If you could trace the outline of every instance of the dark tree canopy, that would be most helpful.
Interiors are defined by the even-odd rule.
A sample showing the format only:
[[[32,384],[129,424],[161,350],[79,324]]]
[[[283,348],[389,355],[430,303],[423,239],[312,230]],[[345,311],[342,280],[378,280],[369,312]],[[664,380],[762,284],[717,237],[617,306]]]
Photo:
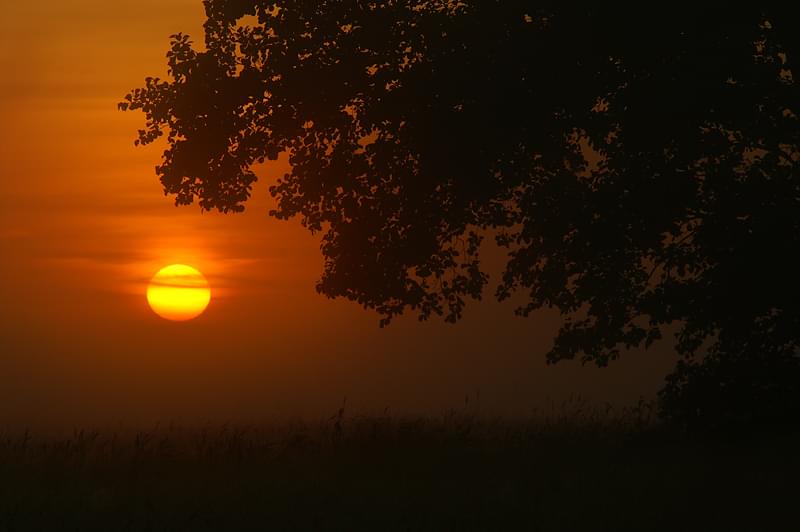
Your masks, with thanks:
[[[468,298],[480,298],[487,281],[479,256],[482,239],[491,233],[510,255],[496,294],[501,300],[520,290],[528,295],[521,316],[546,305],[558,308],[566,319],[548,356],[551,361],[578,357],[604,366],[625,348],[653,343],[667,324],[679,324],[677,349],[683,357],[665,392],[676,409],[712,366],[766,367],[793,378],[781,393],[798,389],[797,353],[800,348],[800,178],[800,92],[793,73],[800,54],[799,9],[780,6],[698,3],[690,9],[646,4],[638,7],[496,0],[383,2],[206,0],[205,47],[195,48],[187,35],[175,34],[167,56],[171,80],[152,79],[126,97],[120,108],[144,110],[148,121],[138,140],[146,144],[165,134],[169,143],[157,171],[165,190],[181,205],[197,200],[203,209],[242,211],[256,177],[250,167],[288,152],[292,171],[269,188],[279,205],[272,215],[284,219],[297,216],[311,231],[321,231],[325,268],[317,290],[330,297],[344,296],[380,313],[385,321],[407,310],[457,321]],[[755,394],[775,386],[775,379],[749,383]],[[718,379],[700,390],[727,386]]]

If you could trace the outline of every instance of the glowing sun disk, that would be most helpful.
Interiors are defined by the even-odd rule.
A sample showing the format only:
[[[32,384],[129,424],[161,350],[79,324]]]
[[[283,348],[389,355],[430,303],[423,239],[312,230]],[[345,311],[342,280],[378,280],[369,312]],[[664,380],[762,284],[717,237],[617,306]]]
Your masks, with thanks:
[[[175,321],[184,321],[192,319],[203,313],[210,301],[210,291],[208,283],[203,275],[197,269],[181,264],[173,264],[158,271],[151,280],[147,288],[147,301],[154,312],[163,318]]]

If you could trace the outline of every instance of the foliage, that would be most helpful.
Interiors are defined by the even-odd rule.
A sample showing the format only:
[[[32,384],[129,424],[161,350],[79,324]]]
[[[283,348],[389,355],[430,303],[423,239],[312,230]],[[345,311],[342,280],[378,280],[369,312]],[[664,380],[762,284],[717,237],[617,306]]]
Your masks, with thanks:
[[[272,214],[282,220],[297,216],[312,231],[321,231],[325,268],[317,290],[330,297],[346,297],[382,314],[382,323],[407,310],[456,322],[468,298],[480,298],[488,279],[480,259],[483,237],[492,232],[509,259],[495,295],[501,300],[520,290],[528,296],[517,312],[525,316],[544,305],[558,308],[566,319],[547,358],[552,361],[577,357],[603,366],[625,349],[658,341],[666,324],[678,323],[677,350],[691,366],[702,352],[720,358],[745,349],[795,363],[800,341],[800,282],[795,251],[800,245],[800,157],[799,90],[792,70],[800,52],[797,8],[774,5],[693,5],[691,9],[496,1],[331,2],[206,0],[205,48],[196,48],[185,34],[174,35],[168,58],[170,81],[149,78],[119,106],[144,111],[148,121],[138,140],[146,144],[166,133],[168,145],[157,174],[178,205],[198,200],[202,209],[241,211],[256,178],[251,166],[288,152],[292,171],[269,188],[278,205]]]
[[[556,411],[550,420],[534,418],[516,421],[486,420],[461,411],[434,418],[404,418],[391,415],[344,417],[339,431],[331,420],[317,424],[182,427],[170,424],[144,431],[83,431],[58,435],[0,431],[0,530],[33,531],[150,530],[154,531],[285,530],[439,531],[444,530],[636,531],[783,530],[796,520],[797,437],[715,442],[666,435],[655,427],[639,427],[636,417]]]
[[[775,431],[795,430],[800,424],[800,367],[795,358],[783,356],[765,356],[761,353],[740,352],[736,353],[712,354],[700,361],[690,360],[680,360],[676,369],[667,379],[667,385],[661,393],[660,409],[663,417],[695,431],[726,433],[735,437],[745,428],[760,433]]]

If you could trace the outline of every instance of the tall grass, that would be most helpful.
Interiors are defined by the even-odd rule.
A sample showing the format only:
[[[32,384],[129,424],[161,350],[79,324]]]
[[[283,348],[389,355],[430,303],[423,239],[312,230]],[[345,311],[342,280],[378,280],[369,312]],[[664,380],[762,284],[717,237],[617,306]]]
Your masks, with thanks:
[[[76,430],[60,437],[38,435],[25,430],[0,432],[0,530],[638,530],[751,530],[784,529],[796,503],[799,437],[787,436],[738,441],[693,439],[657,425],[646,402],[624,411],[592,407],[577,399],[545,408],[526,419],[507,420],[484,417],[472,405],[434,417],[407,418],[386,412],[369,415],[348,415],[343,405],[333,416],[311,423],[299,421],[256,426],[219,426],[189,427],[167,424],[140,431]]]

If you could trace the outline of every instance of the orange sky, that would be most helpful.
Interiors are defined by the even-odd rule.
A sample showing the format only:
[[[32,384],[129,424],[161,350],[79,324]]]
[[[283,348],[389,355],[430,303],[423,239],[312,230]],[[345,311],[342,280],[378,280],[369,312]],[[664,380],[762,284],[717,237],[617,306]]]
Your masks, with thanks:
[[[142,424],[171,419],[189,422],[331,415],[345,395],[352,410],[437,414],[463,405],[465,395],[481,391],[480,409],[489,414],[523,415],[550,397],[560,400],[574,392],[599,401],[631,401],[656,389],[671,361],[664,353],[632,354],[608,371],[568,364],[546,367],[543,359],[558,322],[552,313],[539,313],[526,320],[512,316],[513,303],[485,302],[468,308],[465,319],[455,326],[404,319],[381,331],[377,317],[348,302],[327,300],[313,290],[322,263],[315,239],[295,222],[280,222],[265,215],[271,203],[266,190],[271,179],[285,170],[285,162],[261,168],[255,194],[244,215],[201,214],[198,207],[177,208],[162,192],[154,172],[161,147],[134,148],[133,141],[143,115],[116,111],[116,103],[147,75],[164,75],[168,35],[182,30],[201,42],[203,14],[201,0],[44,1],[3,3],[0,26],[0,115],[4,120],[0,144],[0,425]],[[188,323],[163,321],[148,309],[144,295],[146,282],[162,265],[184,262],[204,272],[214,293],[207,313]]]

